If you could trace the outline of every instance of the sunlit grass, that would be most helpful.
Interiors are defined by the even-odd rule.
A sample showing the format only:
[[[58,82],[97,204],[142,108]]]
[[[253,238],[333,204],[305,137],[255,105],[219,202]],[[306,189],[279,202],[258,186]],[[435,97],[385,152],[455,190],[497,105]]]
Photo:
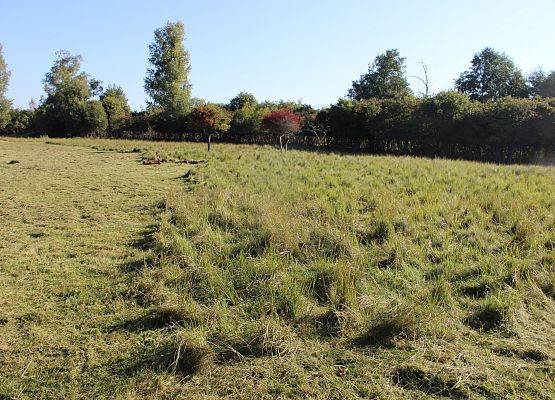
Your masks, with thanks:
[[[1,287],[14,305],[6,315],[3,365],[19,365],[0,385],[7,396],[33,397],[64,388],[69,395],[140,397],[215,397],[425,398],[433,396],[460,398],[550,398],[555,390],[551,377],[555,363],[554,313],[555,173],[551,167],[505,166],[456,161],[292,151],[281,153],[272,147],[215,145],[209,154],[203,145],[105,140],[52,140],[0,142],[1,162],[19,158],[21,163],[1,166],[0,173],[14,183],[0,194],[2,202],[25,199],[36,240],[62,252],[31,255],[16,251],[27,225],[15,217],[22,207],[7,207],[15,235],[4,238],[0,252],[10,256],[8,271],[38,261],[38,280],[28,281],[18,272],[13,280],[4,272]],[[75,331],[77,342],[68,347],[71,354],[83,352],[96,360],[94,366],[83,364],[64,374],[55,371],[64,361],[63,354],[45,358],[48,368],[44,373],[20,377],[26,361],[20,352],[35,352],[45,338],[15,339],[20,308],[49,303],[30,324],[41,332],[60,320],[69,326],[86,319]],[[51,234],[60,212],[68,219],[65,231],[92,230],[80,246]],[[40,169],[46,197],[34,197],[28,172],[14,169],[27,166],[30,158]],[[62,300],[42,301],[38,295],[39,288],[47,295],[64,281],[63,299],[72,299],[74,309],[61,308]],[[110,242],[105,263],[89,268],[83,258],[94,264]],[[38,386],[38,379],[61,377],[54,384]],[[162,165],[142,165],[140,161],[156,156]],[[73,207],[83,208],[89,217],[73,216]],[[37,229],[37,218],[47,222],[48,229]],[[27,295],[17,299],[16,286]],[[62,339],[54,332],[54,344]]]

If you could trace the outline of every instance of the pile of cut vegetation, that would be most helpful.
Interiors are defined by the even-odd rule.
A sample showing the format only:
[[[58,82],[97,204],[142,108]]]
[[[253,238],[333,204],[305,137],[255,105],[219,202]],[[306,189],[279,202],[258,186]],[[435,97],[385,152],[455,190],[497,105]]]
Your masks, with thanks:
[[[231,146],[214,154],[206,163],[187,167],[183,185],[168,195],[160,228],[154,235],[153,260],[135,272],[130,296],[149,309],[147,317],[163,330],[158,361],[174,374],[194,380],[175,383],[175,390],[187,394],[245,397],[408,398],[444,397],[457,398],[550,398],[554,395],[555,341],[555,199],[555,170],[541,167],[503,166],[440,160],[290,152],[283,155],[270,148]]]

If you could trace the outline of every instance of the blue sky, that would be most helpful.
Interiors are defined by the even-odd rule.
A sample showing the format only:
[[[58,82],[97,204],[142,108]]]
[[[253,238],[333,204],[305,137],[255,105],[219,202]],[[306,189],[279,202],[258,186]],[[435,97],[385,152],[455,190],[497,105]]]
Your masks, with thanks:
[[[408,75],[420,74],[419,61],[427,63],[433,91],[450,88],[460,72],[467,68],[474,52],[488,45],[508,54],[526,74],[540,65],[546,70],[555,69],[555,0],[521,0],[487,1],[434,0],[344,1],[272,0],[122,1],[115,0],[65,1],[20,1],[3,0],[0,15],[0,41],[4,46],[4,55],[12,74],[8,95],[18,107],[26,107],[32,97],[37,100],[44,94],[41,81],[53,62],[57,50],[64,49],[83,56],[83,70],[106,84],[113,83],[123,87],[133,108],[139,109],[145,105],[143,82],[147,66],[148,50],[155,29],[169,20],[183,20],[186,31],[185,46],[191,53],[193,95],[210,101],[226,102],[241,90],[252,92],[259,100],[301,100],[316,106],[328,105],[346,94],[351,82],[363,73],[376,54],[397,47],[406,60]],[[414,88],[418,89],[417,80],[410,79]]]

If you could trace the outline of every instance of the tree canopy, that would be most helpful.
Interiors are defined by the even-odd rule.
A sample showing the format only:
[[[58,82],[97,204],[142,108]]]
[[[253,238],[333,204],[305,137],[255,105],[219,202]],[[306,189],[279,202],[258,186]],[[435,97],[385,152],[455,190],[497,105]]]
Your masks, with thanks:
[[[182,22],[169,22],[163,27],[155,30],[153,43],[149,47],[150,56],[149,61],[151,66],[147,71],[147,75],[145,79],[145,90],[150,97],[152,105],[161,107],[164,114],[171,119],[178,118],[186,114],[190,109],[191,86],[188,77],[190,69],[189,54],[185,49],[183,44],[184,36],[184,26]]]
[[[256,106],[258,103],[254,95],[250,93],[242,91],[230,101],[229,106],[230,111],[236,111],[241,109],[247,106]]]
[[[86,102],[84,109],[82,127],[81,129],[83,133],[88,134],[93,134],[98,136],[102,136],[106,131],[108,127],[108,121],[106,113],[102,104],[99,100],[90,100]]]
[[[548,97],[555,97],[555,71],[551,71],[548,75],[541,69],[533,72],[529,77],[530,89],[531,96]]]
[[[207,133],[226,132],[229,128],[229,124],[231,118],[228,111],[217,105],[209,103],[209,104],[198,106],[193,109],[190,116],[191,124],[193,129],[202,131]]]
[[[279,109],[271,112],[263,118],[262,125],[262,129],[266,130],[276,136],[281,136],[297,132],[300,128],[301,117],[290,110],[286,109]]]
[[[100,101],[101,101],[105,111],[108,123],[108,130],[111,132],[115,132],[123,128],[126,121],[131,115],[131,110],[124,92],[122,88],[118,86],[109,86],[100,97]]]
[[[88,100],[94,95],[98,94],[102,89],[99,81],[92,79],[84,72],[80,71],[82,59],[81,55],[72,55],[66,51],[58,51],[57,57],[51,69],[46,75],[44,81],[44,89],[47,95],[42,104],[40,110],[45,120],[44,124],[47,130],[59,134],[66,134],[72,131],[84,129],[85,115]]]
[[[10,75],[10,71],[8,71],[6,63],[3,56],[3,48],[0,43],[0,129],[5,128],[9,121],[10,116],[11,102],[5,97],[9,82]]]
[[[382,99],[391,98],[401,98],[412,94],[405,76],[404,58],[400,57],[398,50],[392,49],[378,55],[370,66],[368,72],[360,77],[359,81],[353,81],[352,87],[349,91],[348,96],[354,100],[361,100],[373,98],[378,98]]]
[[[458,91],[469,95],[472,100],[485,101],[493,101],[505,96],[520,97],[528,97],[528,89],[525,78],[520,70],[515,66],[513,61],[506,55],[488,47],[475,54],[471,62],[471,67],[460,75],[455,84]]]

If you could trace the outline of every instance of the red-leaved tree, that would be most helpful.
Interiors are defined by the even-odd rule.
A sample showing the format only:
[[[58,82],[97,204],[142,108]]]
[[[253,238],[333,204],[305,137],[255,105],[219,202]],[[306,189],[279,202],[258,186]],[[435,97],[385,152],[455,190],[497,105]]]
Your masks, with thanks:
[[[280,149],[283,150],[283,146],[285,142],[285,149],[287,152],[287,144],[290,138],[300,129],[301,117],[290,110],[284,109],[271,112],[267,115],[266,115],[262,121],[262,129],[279,138],[280,145]]]
[[[190,115],[191,126],[194,130],[203,132],[207,137],[208,151],[210,151],[211,138],[212,134],[225,132],[229,129],[230,117],[229,113],[224,109],[216,105],[210,104],[199,106],[193,109]]]

